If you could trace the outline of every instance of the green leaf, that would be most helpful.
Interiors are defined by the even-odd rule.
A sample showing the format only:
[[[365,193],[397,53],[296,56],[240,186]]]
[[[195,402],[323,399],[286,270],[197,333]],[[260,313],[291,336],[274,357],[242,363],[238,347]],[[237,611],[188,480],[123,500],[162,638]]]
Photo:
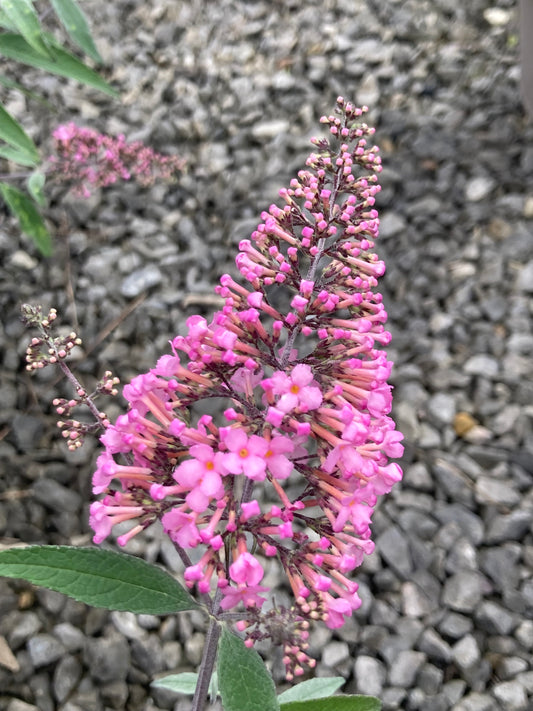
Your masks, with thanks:
[[[184,672],[182,673],[163,677],[152,682],[151,686],[159,688],[163,688],[178,693],[192,696],[195,692],[199,674],[191,672]],[[214,701],[217,695],[217,673],[213,672],[209,690],[212,701]]]
[[[316,700],[290,702],[281,704],[280,711],[380,711],[382,706],[380,700],[374,697],[358,695],[346,696],[333,696]]]
[[[20,149],[9,146],[0,146],[0,156],[6,159],[24,166],[33,167],[37,164],[33,157],[29,155],[25,152]]]
[[[170,675],[156,680],[151,683],[151,686],[158,688],[162,688],[182,694],[189,695],[194,695],[198,679],[198,674],[191,672],[185,672],[180,674]]]
[[[43,40],[41,27],[38,16],[30,0],[2,0],[2,8],[10,23],[15,26],[18,31],[30,46],[40,55],[47,58],[51,56]]]
[[[37,247],[44,256],[51,256],[52,252],[52,245],[51,238],[43,219],[38,211],[34,202],[24,193],[10,185],[5,183],[0,183],[0,193],[13,214],[18,218],[21,230],[33,240]],[[0,570],[0,575],[3,574]]]
[[[72,40],[76,44],[89,56],[95,61],[101,63],[102,59],[95,46],[86,18],[78,4],[73,0],[50,0],[57,16],[65,28]]]
[[[3,75],[0,75],[0,84],[7,88],[16,90],[37,101],[47,107],[51,110],[57,112],[57,107],[55,107],[48,101],[43,97],[37,93],[33,91],[28,89],[19,83]]]
[[[31,157],[34,163],[39,162],[39,155],[33,141],[26,133],[17,121],[0,105],[0,138],[11,146],[21,151],[29,157]]]
[[[9,19],[0,7],[0,27],[2,27],[7,30],[11,32],[17,32],[17,28],[16,27]]]
[[[11,549],[0,553],[0,575],[13,578],[19,578],[65,594],[89,605],[115,610],[125,610],[140,614],[167,614],[196,608],[197,604],[188,593],[167,573],[159,568],[133,556],[95,548],[77,548],[65,546],[33,546],[21,549]]]
[[[10,59],[62,76],[74,79],[114,97],[118,96],[117,92],[95,72],[85,65],[72,54],[57,46],[49,46],[49,53],[53,59],[48,59],[42,56],[26,43],[24,39],[18,35],[3,32],[0,36],[0,52]]]
[[[46,204],[46,199],[43,190],[46,178],[45,173],[38,171],[34,171],[28,179],[27,184],[29,193],[39,206],[44,207]]]
[[[255,650],[247,648],[242,640],[224,627],[219,644],[219,653],[217,669],[221,697],[224,711],[279,711],[279,705],[276,696],[274,683],[261,658]]]
[[[322,678],[313,678],[295,685],[278,696],[279,703],[285,703],[293,701],[303,701],[331,696],[340,688],[344,685],[345,681],[344,677],[326,677]]]

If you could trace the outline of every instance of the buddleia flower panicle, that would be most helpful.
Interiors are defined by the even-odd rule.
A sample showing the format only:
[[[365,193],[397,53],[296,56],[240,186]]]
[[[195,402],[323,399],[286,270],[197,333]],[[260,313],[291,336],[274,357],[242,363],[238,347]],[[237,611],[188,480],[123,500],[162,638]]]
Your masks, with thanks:
[[[74,194],[87,199],[95,188],[110,186],[121,180],[135,180],[143,186],[152,185],[156,179],[170,180],[184,169],[185,161],[177,156],[163,156],[139,141],[127,142],[123,134],[115,137],[100,133],[88,127],[79,127],[72,122],[57,127],[52,134],[54,139],[54,154],[49,159],[49,171],[52,177],[59,181],[72,183]]]
[[[187,335],[174,337],[169,355],[163,355],[149,372],[135,377],[122,391],[130,409],[105,431],[93,481],[94,493],[105,495],[91,505],[91,522],[97,543],[103,542],[118,522],[131,521],[131,528],[117,538],[121,546],[158,519],[187,562],[184,574],[186,584],[202,594],[219,590],[221,611],[245,611],[238,627],[246,632],[249,645],[267,635],[283,644],[288,679],[300,674],[312,662],[305,653],[309,622],[322,619],[330,629],[340,627],[361,604],[351,574],[374,549],[369,525],[378,497],[390,491],[403,474],[394,459],[402,455],[401,435],[389,415],[391,408],[390,363],[383,348],[390,340],[382,297],[377,288],[386,266],[373,251],[380,225],[375,204],[382,161],[372,139],[375,130],[360,120],[367,108],[360,109],[338,97],[336,114],[321,118],[330,138],[315,139],[305,167],[280,193],[281,205],[270,205],[250,239],[240,242],[236,263],[241,279],[225,274],[216,290],[225,304],[209,321],[199,315],[187,318]],[[262,613],[268,590],[263,581],[267,558],[277,558],[295,598],[291,608]],[[220,417],[193,415],[192,405],[207,398],[223,398],[227,405]]]

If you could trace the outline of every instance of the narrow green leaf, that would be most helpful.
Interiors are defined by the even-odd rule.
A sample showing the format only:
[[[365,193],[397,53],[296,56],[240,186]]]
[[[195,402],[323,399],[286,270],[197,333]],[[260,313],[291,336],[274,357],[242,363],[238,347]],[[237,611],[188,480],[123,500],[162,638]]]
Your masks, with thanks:
[[[280,707],[277,700],[274,683],[261,658],[255,650],[247,648],[242,640],[224,627],[222,633],[219,644],[219,653],[217,669],[221,697],[224,711],[279,711]]]
[[[191,672],[184,672],[182,673],[163,677],[152,682],[151,686],[159,688],[163,688],[178,693],[192,696],[195,692],[199,674]],[[217,695],[217,673],[213,672],[209,690],[213,702]]]
[[[38,211],[34,202],[24,193],[10,185],[5,183],[0,183],[0,193],[13,214],[18,218],[21,230],[33,240],[37,247],[44,256],[51,256],[52,252],[52,245],[51,238],[43,219]],[[0,570],[0,575],[4,574]]]
[[[340,688],[344,685],[345,681],[344,677],[326,677],[322,678],[313,678],[295,685],[278,696],[279,703],[285,703],[293,701],[303,701],[331,696]]]
[[[81,9],[75,0],[50,0],[57,16],[65,28],[74,43],[95,61],[101,63],[102,59],[97,50],[92,37],[86,18]]]
[[[13,578],[19,578],[65,594],[77,600],[93,606],[116,610],[125,610],[140,614],[168,614],[180,611],[193,609],[198,606],[187,591],[183,588],[167,573],[159,568],[133,556],[95,548],[77,548],[65,546],[34,546],[21,549],[11,549],[0,553],[0,575]]]
[[[32,157],[36,164],[39,160],[39,155],[33,141],[26,133],[18,122],[0,105],[0,139],[12,146],[22,151],[30,157]]]
[[[19,35],[5,33],[0,35],[0,53],[13,60],[62,76],[74,79],[114,97],[118,96],[117,92],[95,72],[85,65],[72,54],[57,46],[49,46],[49,52],[52,58],[48,59],[39,54]]]
[[[27,184],[29,193],[38,205],[42,207],[46,206],[46,199],[43,190],[46,178],[45,173],[38,171],[34,171],[28,179]]]
[[[2,27],[10,32],[17,32],[17,28],[9,19],[0,7],[0,27]]]
[[[7,88],[16,90],[24,94],[30,98],[35,100],[42,104],[51,110],[57,112],[57,108],[53,106],[50,102],[36,92],[28,89],[21,84],[3,75],[0,75],[0,84]]]
[[[382,706],[380,701],[376,697],[357,695],[351,696],[332,696],[316,700],[290,702],[281,704],[280,711],[381,711]]]
[[[30,167],[33,167],[37,164],[33,157],[24,151],[20,149],[5,145],[6,146],[0,146],[0,156],[13,162],[22,165]]]
[[[10,22],[15,26],[18,31],[30,46],[40,55],[47,58],[51,56],[43,40],[41,27],[38,16],[30,0],[2,0],[2,9]]]

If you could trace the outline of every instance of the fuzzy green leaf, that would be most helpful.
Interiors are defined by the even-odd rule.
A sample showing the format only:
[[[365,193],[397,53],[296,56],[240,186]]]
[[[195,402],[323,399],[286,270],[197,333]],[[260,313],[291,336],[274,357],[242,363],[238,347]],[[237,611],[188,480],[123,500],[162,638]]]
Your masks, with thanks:
[[[164,688],[173,692],[192,696],[195,692],[198,680],[198,674],[191,672],[184,672],[177,674],[169,675],[156,680],[152,682],[151,686],[158,688]],[[213,672],[210,684],[209,691],[212,701],[216,699],[218,687],[217,680],[217,673]]]
[[[29,159],[31,158],[34,164],[39,163],[39,155],[33,141],[26,133],[18,122],[0,105],[0,138],[11,146],[23,152]]]
[[[0,183],[0,194],[7,204],[13,214],[18,218],[21,230],[33,240],[37,247],[44,256],[51,256],[52,252],[52,245],[51,238],[43,219],[32,199],[24,193],[10,185],[5,183]],[[0,569],[0,575],[4,574]]]
[[[42,56],[33,49],[21,36],[9,33],[0,34],[0,53],[13,60],[62,76],[76,80],[114,97],[118,96],[117,92],[95,72],[84,64],[73,55],[64,49],[57,46],[49,46],[50,59]]]
[[[185,589],[180,586],[170,575],[161,569],[133,556],[95,548],[78,548],[63,546],[34,546],[21,549],[11,549],[0,553],[0,576],[23,579],[35,584],[60,592],[89,605],[115,610],[124,610],[140,614],[168,614],[196,608],[197,604]]]
[[[28,179],[27,184],[29,193],[35,201],[40,207],[44,207],[46,204],[46,199],[43,190],[46,178],[45,173],[38,171],[34,171]]]
[[[331,696],[326,698],[304,701],[298,701],[281,704],[280,711],[381,711],[382,706],[380,701],[376,697],[357,695],[351,696]]]
[[[261,658],[255,650],[247,648],[242,640],[224,627],[220,637],[217,668],[221,699],[224,711],[279,711],[280,707],[276,695],[274,683]]]
[[[174,674],[156,680],[151,683],[151,686],[158,688],[163,688],[178,693],[191,696],[194,695],[196,689],[198,678],[198,674],[193,672],[183,672],[185,673]]]
[[[315,678],[296,684],[278,696],[279,703],[287,703],[293,701],[302,701],[309,700],[331,696],[340,688],[344,685],[345,681],[344,677],[325,677],[321,678]]]
[[[101,63],[102,59],[97,50],[92,37],[86,18],[78,4],[73,0],[50,0],[56,14],[71,38],[73,42],[95,61]]]
[[[2,9],[9,21],[17,30],[27,43],[40,55],[49,58],[50,54],[43,39],[42,32],[38,16],[30,0],[2,0]]]

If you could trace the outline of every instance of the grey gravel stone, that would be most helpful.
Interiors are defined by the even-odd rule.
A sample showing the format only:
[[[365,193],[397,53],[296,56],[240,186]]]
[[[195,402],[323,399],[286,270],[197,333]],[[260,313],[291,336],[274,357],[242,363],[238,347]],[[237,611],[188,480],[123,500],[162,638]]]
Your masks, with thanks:
[[[76,657],[69,655],[61,658],[54,671],[53,686],[54,697],[60,704],[64,702],[76,686],[82,674],[82,666]]]
[[[65,648],[59,641],[49,634],[38,634],[29,640],[27,645],[30,655],[32,663],[35,667],[39,667],[54,663],[65,653]]]
[[[496,685],[493,687],[492,692],[495,697],[502,706],[510,711],[520,711],[527,708],[528,700],[525,690],[518,681],[508,681]]]
[[[484,526],[480,517],[460,504],[442,505],[437,504],[435,511],[435,516],[443,523],[448,523],[453,520],[457,524],[468,539],[476,545],[479,545],[483,538],[484,532]]]
[[[468,359],[464,366],[465,373],[481,376],[488,378],[493,377],[498,373],[499,367],[497,360],[489,356],[482,354],[477,354]]]
[[[486,542],[490,545],[512,540],[521,540],[526,533],[530,529],[533,519],[533,510],[522,510],[518,509],[507,514],[503,514],[492,517],[489,523],[486,534]]]
[[[424,693],[429,696],[435,696],[441,688],[444,675],[443,670],[432,664],[425,664],[418,673],[417,680],[417,684]]]
[[[498,708],[493,698],[486,694],[476,692],[472,692],[466,696],[458,703],[454,707],[454,711],[496,711]]]
[[[529,620],[523,620],[520,624],[515,631],[515,636],[523,647],[528,650],[533,649],[533,621]]]
[[[54,626],[53,631],[55,637],[60,640],[67,650],[71,652],[77,651],[83,649],[85,638],[81,631],[71,623],[65,622]]]
[[[9,703],[7,707],[6,706],[7,711],[39,711],[38,707],[37,707],[32,704],[27,703],[19,699],[12,699]]]
[[[16,650],[24,643],[37,634],[42,628],[42,622],[36,613],[29,611],[23,615],[17,611],[13,626],[8,636],[9,644],[12,650]]]
[[[399,529],[395,526],[390,526],[376,539],[376,547],[380,554],[389,565],[403,577],[408,577],[412,571],[413,567],[408,544],[405,537]]]
[[[533,293],[533,259],[524,265],[519,274],[517,285],[518,289],[527,293]]]
[[[452,647],[452,658],[459,668],[463,671],[469,670],[477,665],[481,657],[480,649],[474,635],[467,635],[458,642]]]
[[[475,614],[476,624],[490,634],[499,634],[506,635],[510,634],[516,624],[514,615],[510,614],[503,606],[491,601],[483,601],[480,605]]]
[[[38,480],[33,487],[33,494],[36,500],[55,510],[76,513],[81,506],[81,497],[78,493],[68,489],[52,479],[43,479]]]
[[[163,274],[157,266],[153,265],[149,265],[131,273],[122,283],[121,288],[121,294],[128,298],[134,298],[138,296],[143,292],[159,284],[163,281]]]
[[[38,443],[44,432],[43,427],[43,423],[41,419],[30,415],[22,414],[16,414],[13,420],[13,431],[18,449],[24,452],[32,450]]]
[[[528,662],[520,657],[504,656],[498,662],[496,668],[499,679],[503,681],[513,679],[530,668]]]
[[[520,547],[512,543],[508,543],[501,547],[493,547],[483,550],[480,555],[480,567],[482,571],[488,575],[496,586],[498,590],[503,591],[508,588],[512,589],[517,587],[519,579],[519,571],[517,565],[518,560],[520,556]]]
[[[469,613],[473,612],[476,608],[482,597],[482,583],[481,576],[476,572],[465,570],[455,574],[446,580],[443,591],[442,601],[453,610],[460,612]]]
[[[381,696],[384,686],[386,674],[386,670],[384,664],[373,657],[365,655],[358,655],[355,662],[354,669],[354,673],[357,693],[368,695]]]
[[[92,677],[104,683],[110,681],[125,679],[130,667],[130,652],[127,642],[121,637],[103,638],[90,639],[86,648],[86,657]]]
[[[497,504],[511,506],[517,504],[520,499],[519,492],[516,490],[512,481],[499,480],[486,477],[480,477],[476,482],[475,487],[476,493],[476,497],[479,503],[486,504]]]
[[[468,182],[465,193],[466,199],[472,202],[477,202],[487,197],[491,192],[495,186],[495,182],[492,178],[485,176],[479,176]]]
[[[394,661],[389,674],[389,681],[391,685],[406,688],[410,687],[413,683],[419,670],[423,666],[426,661],[426,657],[423,653],[410,650],[402,650]]]
[[[430,628],[425,630],[417,645],[419,650],[425,653],[428,658],[442,664],[448,663],[452,657],[452,650],[449,644],[443,640],[441,636],[434,630]]]
[[[338,642],[332,641],[324,648],[323,661],[325,665],[333,669],[349,658],[350,653],[348,645],[346,642]]]

